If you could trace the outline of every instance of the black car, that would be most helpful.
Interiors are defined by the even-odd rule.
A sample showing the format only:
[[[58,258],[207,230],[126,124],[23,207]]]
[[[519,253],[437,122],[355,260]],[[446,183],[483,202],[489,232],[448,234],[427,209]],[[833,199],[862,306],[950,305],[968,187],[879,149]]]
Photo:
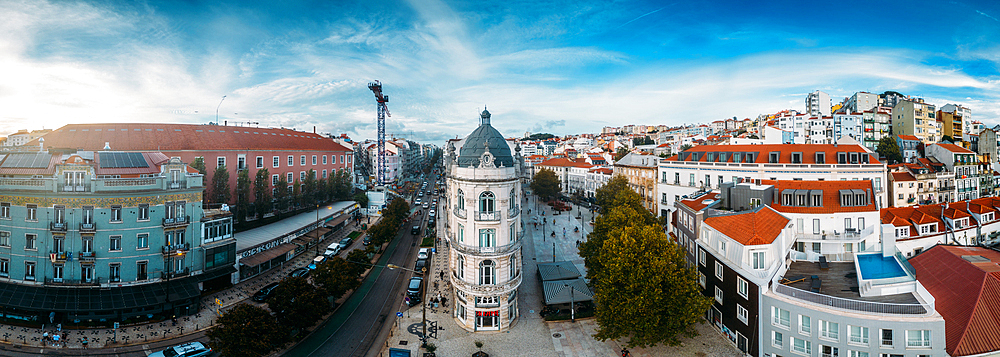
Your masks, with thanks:
[[[265,302],[279,284],[278,282],[274,282],[264,287],[252,296],[251,300],[257,302]]]
[[[416,261],[414,269],[417,273],[418,274],[423,275],[424,269],[426,269],[428,264],[426,259],[420,259]]]
[[[421,295],[423,278],[419,277],[412,277],[409,282],[406,294],[410,300],[408,303],[411,307],[421,302]]]
[[[302,268],[298,268],[289,273],[288,277],[305,277],[309,275],[310,271],[310,269],[303,267]]]

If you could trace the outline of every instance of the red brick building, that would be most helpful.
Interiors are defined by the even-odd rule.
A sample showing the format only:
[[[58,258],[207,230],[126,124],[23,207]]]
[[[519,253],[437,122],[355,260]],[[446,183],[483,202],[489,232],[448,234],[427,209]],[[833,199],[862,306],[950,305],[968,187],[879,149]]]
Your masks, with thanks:
[[[246,168],[252,181],[259,169],[267,168],[271,177],[271,186],[278,182],[280,175],[290,182],[303,179],[310,169],[316,170],[318,178],[323,178],[340,169],[351,170],[353,150],[319,134],[285,129],[183,124],[128,123],[110,124],[73,124],[64,126],[43,136],[45,149],[61,148],[94,151],[100,151],[106,148],[117,151],[157,151],[172,157],[180,157],[183,162],[190,163],[203,156],[207,171],[206,183],[210,181],[216,166],[225,165],[230,172],[230,188],[235,189],[237,177],[236,170]],[[36,146],[40,143],[36,140],[27,144]]]

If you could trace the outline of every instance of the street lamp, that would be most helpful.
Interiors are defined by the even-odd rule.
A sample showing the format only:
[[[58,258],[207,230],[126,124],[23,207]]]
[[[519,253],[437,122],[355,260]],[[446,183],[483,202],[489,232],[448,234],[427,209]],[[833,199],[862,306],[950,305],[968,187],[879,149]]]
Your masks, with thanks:
[[[573,287],[569,284],[568,283],[564,283],[564,287],[566,287],[570,289],[571,293],[571,321],[575,323],[575,296]]]
[[[219,115],[219,108],[220,108],[222,103],[226,97],[225,94],[220,101],[219,105],[217,107],[217,116],[215,124],[218,125]]]
[[[423,346],[426,346],[427,338],[427,334],[426,327],[427,329],[426,316],[426,301],[421,301],[422,309],[422,327],[423,331],[421,337],[421,341],[423,344]],[[394,269],[400,269],[422,274],[426,276],[427,267],[422,268],[419,272],[415,270],[406,268],[393,264],[387,264],[386,267],[391,270]],[[426,295],[426,289],[425,292]]]

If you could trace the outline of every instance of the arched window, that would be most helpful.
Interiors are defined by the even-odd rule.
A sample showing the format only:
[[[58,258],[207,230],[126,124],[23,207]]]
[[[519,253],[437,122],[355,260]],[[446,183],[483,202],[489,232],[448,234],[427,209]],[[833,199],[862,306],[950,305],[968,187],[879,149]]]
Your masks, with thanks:
[[[496,285],[495,267],[495,263],[491,260],[486,260],[480,263],[479,284],[482,285]]]
[[[480,229],[479,234],[479,247],[496,247],[496,229]]]
[[[456,205],[459,210],[464,210],[465,208],[465,198],[464,193],[460,188],[457,193]]]
[[[495,197],[493,193],[489,191],[484,191],[479,197],[479,211],[484,212],[491,212],[495,211]]]
[[[465,261],[464,256],[458,255],[458,257],[456,267],[456,272],[459,279],[464,279],[464,269]]]
[[[509,259],[510,268],[509,271],[510,271],[509,278],[512,279],[517,275],[518,267],[516,258],[513,254]]]
[[[510,192],[510,196],[509,198],[511,203],[511,207],[512,207],[517,203],[518,203],[516,191],[513,187]]]

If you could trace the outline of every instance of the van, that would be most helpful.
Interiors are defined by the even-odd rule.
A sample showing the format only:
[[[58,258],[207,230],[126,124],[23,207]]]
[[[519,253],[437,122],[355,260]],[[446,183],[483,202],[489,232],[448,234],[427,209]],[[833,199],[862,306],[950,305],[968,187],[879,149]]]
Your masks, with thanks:
[[[341,249],[339,242],[336,242],[329,245],[323,255],[329,257],[335,256],[340,253]]]

